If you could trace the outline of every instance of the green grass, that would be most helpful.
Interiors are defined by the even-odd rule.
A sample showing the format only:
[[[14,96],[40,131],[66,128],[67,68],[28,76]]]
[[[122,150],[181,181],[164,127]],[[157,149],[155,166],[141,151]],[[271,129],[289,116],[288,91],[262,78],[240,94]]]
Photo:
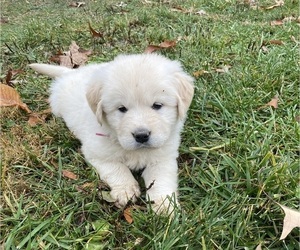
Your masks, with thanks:
[[[250,8],[245,1],[173,1],[169,4],[162,1],[124,1],[127,6],[120,7],[120,1],[86,1],[86,6],[79,8],[70,8],[65,1],[18,1],[2,0],[1,15],[9,21],[1,25],[1,77],[5,78],[8,69],[22,69],[23,73],[15,75],[15,87],[31,110],[38,113],[50,107],[47,102],[49,78],[38,76],[26,66],[33,62],[49,62],[49,58],[59,50],[66,51],[73,40],[82,48],[93,50],[93,55],[89,57],[89,62],[101,62],[110,60],[120,53],[142,53],[149,44],[158,44],[165,40],[181,39],[174,48],[159,52],[170,58],[180,60],[189,74],[201,70],[209,71],[197,78],[195,95],[182,136],[179,161],[180,209],[172,219],[158,216],[145,209],[145,201],[140,201],[141,208],[133,211],[134,222],[130,224],[123,218],[122,211],[103,200],[100,190],[107,190],[93,169],[84,160],[80,152],[80,144],[66,128],[61,120],[49,115],[44,123],[31,128],[27,123],[28,117],[23,111],[7,108],[1,110],[1,178],[0,215],[1,223],[0,248],[7,249],[228,249],[255,249],[260,243],[263,249],[299,249],[299,232],[295,228],[285,241],[279,241],[283,223],[284,213],[275,202],[299,210],[299,142],[300,138],[299,117],[299,57],[298,44],[291,37],[299,41],[299,24],[296,20],[272,27],[269,22],[286,17],[298,16],[297,1],[286,1],[283,6],[269,10]],[[207,15],[186,14],[172,11],[173,6],[180,6],[185,9],[205,10]],[[92,38],[88,27],[89,21],[94,29],[103,33],[104,39]],[[279,96],[278,108],[264,107],[275,95]],[[62,170],[68,170],[78,175],[78,180],[71,180],[63,176]],[[227,73],[217,73],[216,69],[226,65],[232,66]],[[272,6],[274,1],[257,1],[259,6]],[[283,45],[267,44],[273,40],[281,40]]]

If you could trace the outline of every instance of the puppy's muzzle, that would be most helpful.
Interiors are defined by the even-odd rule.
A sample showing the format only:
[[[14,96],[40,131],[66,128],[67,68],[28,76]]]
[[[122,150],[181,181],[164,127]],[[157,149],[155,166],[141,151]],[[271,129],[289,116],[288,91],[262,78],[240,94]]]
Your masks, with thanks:
[[[141,129],[137,130],[133,133],[132,134],[135,139],[136,142],[140,143],[144,143],[148,142],[148,141],[150,137],[151,131],[150,131],[146,129]]]

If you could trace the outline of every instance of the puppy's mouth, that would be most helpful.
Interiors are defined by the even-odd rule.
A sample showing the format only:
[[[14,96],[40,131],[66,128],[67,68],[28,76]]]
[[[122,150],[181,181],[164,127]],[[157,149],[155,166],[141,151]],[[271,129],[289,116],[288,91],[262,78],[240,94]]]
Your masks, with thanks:
[[[136,143],[135,148],[138,149],[146,148],[147,149],[152,148],[156,148],[154,146],[149,143]]]
[[[152,144],[147,142],[148,143],[141,143],[135,142],[128,145],[123,145],[125,144],[121,145],[123,144],[120,145],[126,150],[132,151],[139,150],[146,150],[157,149],[158,147]]]

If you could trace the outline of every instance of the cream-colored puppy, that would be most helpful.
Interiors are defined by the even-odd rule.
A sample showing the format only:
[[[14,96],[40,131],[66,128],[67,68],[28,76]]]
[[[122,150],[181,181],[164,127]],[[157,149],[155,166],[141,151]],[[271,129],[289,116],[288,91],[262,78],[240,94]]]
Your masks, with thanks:
[[[55,78],[51,87],[50,104],[54,114],[63,118],[69,128],[82,143],[82,150],[85,157],[97,170],[101,179],[111,187],[111,195],[119,206],[125,206],[129,200],[135,200],[140,194],[140,189],[130,170],[144,169],[142,174],[146,187],[152,186],[147,191],[147,198],[154,203],[154,209],[158,211],[165,210],[173,205],[167,197],[173,195],[177,196],[177,163],[178,149],[180,141],[180,132],[183,126],[186,114],[192,100],[194,90],[193,85],[193,78],[184,73],[180,63],[156,54],[142,54],[138,55],[123,55],[108,63],[89,65],[72,70],[64,67],[42,64],[30,64],[31,68],[39,72]]]

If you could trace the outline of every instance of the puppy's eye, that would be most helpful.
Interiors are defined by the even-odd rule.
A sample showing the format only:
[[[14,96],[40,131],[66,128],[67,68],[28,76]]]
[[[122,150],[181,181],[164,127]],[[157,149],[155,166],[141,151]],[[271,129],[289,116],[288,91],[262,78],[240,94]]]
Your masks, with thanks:
[[[152,105],[152,109],[157,110],[161,109],[163,105],[164,104],[159,103],[155,103]]]
[[[126,113],[128,109],[124,106],[120,106],[118,109],[120,112],[125,113]]]

